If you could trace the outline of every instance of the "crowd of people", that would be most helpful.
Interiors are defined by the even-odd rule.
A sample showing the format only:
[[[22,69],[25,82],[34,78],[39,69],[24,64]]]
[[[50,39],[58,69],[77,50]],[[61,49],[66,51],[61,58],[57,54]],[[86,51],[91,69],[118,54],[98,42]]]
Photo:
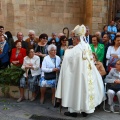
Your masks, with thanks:
[[[75,48],[75,46],[81,42],[76,34],[76,37],[75,35],[75,31],[71,30],[71,36],[72,37],[68,38],[62,33],[57,34],[53,32],[51,37],[50,37],[45,33],[41,34],[38,39],[36,36],[35,31],[31,30],[29,30],[28,34],[28,38],[25,40],[23,40],[24,36],[22,32],[18,32],[17,35],[17,40],[14,40],[10,31],[6,31],[4,34],[4,27],[0,25],[0,70],[4,69],[13,65],[17,66],[21,66],[21,67],[25,72],[21,78],[20,79],[20,86],[19,84],[20,92],[20,98],[16,102],[20,102],[25,99],[24,98],[24,88],[28,87],[31,92],[32,90],[32,97],[29,101],[33,101],[35,100],[37,95],[36,92],[37,87],[40,86],[40,103],[43,104],[45,100],[45,96],[46,88],[49,87],[52,89],[52,96],[51,101],[54,106],[55,104],[55,94],[56,90],[55,89],[57,85],[58,79],[62,79],[63,78],[59,78],[59,73],[63,75],[63,69],[61,70],[62,61],[65,67],[69,62],[70,64],[71,72],[74,73],[74,68],[77,64],[72,64],[73,57],[69,56],[68,63],[67,63],[65,55],[67,52],[65,51]],[[103,80],[104,81],[108,83],[120,83],[119,69],[120,69],[120,33],[120,21],[119,19],[117,26],[114,21],[110,21],[110,25],[106,25],[103,27],[103,31],[98,31],[94,34],[90,36],[90,30],[88,26],[86,26],[85,36],[83,38],[83,42],[88,44],[90,49],[92,53],[93,62],[97,69]],[[114,112],[113,103],[113,99],[115,92],[114,90],[109,89],[108,92],[108,103],[110,106],[110,110]],[[70,72],[64,74],[65,79],[69,78],[71,74]],[[70,113],[65,113],[65,115],[69,116],[76,117],[76,113],[71,115]],[[117,91],[117,95],[120,102],[120,91]],[[59,97],[61,100],[60,96],[56,94],[57,99],[58,103],[60,102]],[[66,103],[64,103],[64,98],[62,98],[64,106],[66,107]],[[83,111],[83,115],[86,116],[86,111]],[[83,55],[80,57],[84,57],[84,54],[80,54]],[[67,71],[66,67],[64,70]],[[84,78],[81,77],[80,79]],[[76,106],[75,109],[77,109]],[[80,49],[75,49],[78,50]],[[64,59],[65,56],[65,61]],[[71,89],[72,91],[72,86]],[[71,112],[71,107],[70,110]]]

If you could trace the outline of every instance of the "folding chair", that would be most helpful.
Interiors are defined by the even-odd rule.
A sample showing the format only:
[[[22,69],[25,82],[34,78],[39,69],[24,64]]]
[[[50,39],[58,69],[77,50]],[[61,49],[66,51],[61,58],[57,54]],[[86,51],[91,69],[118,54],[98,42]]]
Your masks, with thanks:
[[[106,100],[104,100],[103,105],[103,110],[106,112],[111,112],[110,110],[107,110],[106,105]],[[119,103],[118,104],[115,100],[114,102],[114,106],[113,104],[114,108],[116,107],[119,107],[119,108],[120,109],[120,107]],[[105,93],[107,96],[107,83],[105,83]],[[115,113],[120,114],[120,110],[119,110],[118,111],[114,111],[113,113]],[[116,98],[116,95],[115,96]],[[114,109],[114,110],[115,110],[116,109]]]

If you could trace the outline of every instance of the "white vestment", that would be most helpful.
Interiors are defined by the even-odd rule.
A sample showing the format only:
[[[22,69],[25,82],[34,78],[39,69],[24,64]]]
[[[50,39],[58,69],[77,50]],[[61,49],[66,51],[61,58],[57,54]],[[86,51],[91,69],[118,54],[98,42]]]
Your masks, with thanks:
[[[95,107],[99,105],[102,101],[104,97],[104,87],[103,82],[101,76],[95,66],[92,59],[92,54],[91,49],[89,45],[83,41],[82,42],[75,46],[74,48],[66,50],[62,64],[59,78],[56,92],[55,97],[58,98],[62,99],[62,106],[64,107],[68,107],[78,112],[79,113],[84,112],[89,113],[93,113],[95,109]]]

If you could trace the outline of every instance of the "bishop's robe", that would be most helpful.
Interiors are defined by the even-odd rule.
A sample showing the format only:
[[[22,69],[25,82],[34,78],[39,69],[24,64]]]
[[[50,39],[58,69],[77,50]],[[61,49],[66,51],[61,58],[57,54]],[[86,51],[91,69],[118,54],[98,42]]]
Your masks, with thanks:
[[[59,78],[56,92],[55,97],[58,98],[62,99],[62,106],[65,107],[71,108],[79,113],[84,112],[89,113],[93,113],[95,109],[95,107],[99,105],[102,101],[104,97],[104,87],[102,78],[95,66],[93,62],[91,49],[88,43],[81,44],[83,43],[81,42],[73,48],[71,49],[66,50],[62,64]]]

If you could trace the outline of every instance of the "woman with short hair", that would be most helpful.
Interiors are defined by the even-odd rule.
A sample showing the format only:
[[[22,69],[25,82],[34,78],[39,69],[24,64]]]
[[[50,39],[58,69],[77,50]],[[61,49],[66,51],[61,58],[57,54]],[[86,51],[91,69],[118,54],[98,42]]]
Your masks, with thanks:
[[[16,48],[13,48],[11,53],[10,62],[12,65],[18,66],[22,66],[24,57],[26,56],[26,49],[22,48],[22,43],[18,41],[17,43],[16,41]]]
[[[9,46],[5,39],[5,37],[1,32],[0,37],[0,69],[2,69],[7,68],[7,67],[9,63],[9,55],[8,54],[9,50]]]
[[[17,101],[17,102],[21,102],[24,98],[24,88],[28,87],[31,92],[32,90],[32,99],[31,97],[30,101],[34,101],[36,97],[36,92],[35,94],[36,88],[36,84],[38,77],[41,73],[40,66],[40,59],[39,57],[35,55],[35,53],[33,49],[30,49],[27,54],[27,55],[24,59],[22,67],[23,70],[25,70],[25,73],[24,73],[22,78],[20,80],[20,97]]]
[[[42,73],[40,81],[40,88],[41,94],[40,103],[44,104],[42,103],[44,103],[44,99],[45,93],[47,87],[51,87],[52,89],[52,104],[54,104],[55,94],[55,86],[57,83],[57,82],[56,78],[60,69],[60,65],[61,61],[60,57],[56,55],[56,46],[52,44],[48,46],[48,54],[44,59],[42,63],[42,67],[41,68],[43,73]]]
[[[118,98],[119,103],[120,105],[120,59],[118,60],[117,61],[115,67],[117,68],[112,68],[108,75],[106,76],[105,81],[107,83],[111,83],[115,85],[115,84],[118,86],[115,86],[115,89],[109,86],[108,87],[107,96],[108,94],[108,104],[110,105],[110,109],[113,113],[114,111],[114,103],[113,99],[115,95],[116,94]],[[118,87],[118,91],[117,89]]]
[[[37,44],[35,46],[35,55],[39,56],[40,58],[40,68],[42,64],[42,62],[44,58],[47,54],[47,48],[48,44],[47,46],[48,39],[48,35],[44,33],[39,36],[39,40]]]
[[[92,44],[90,44],[90,46],[92,50],[92,52],[96,53],[97,56],[99,61],[102,62],[103,62],[104,54],[104,45],[99,43],[99,40],[96,35],[93,35],[92,38]]]

